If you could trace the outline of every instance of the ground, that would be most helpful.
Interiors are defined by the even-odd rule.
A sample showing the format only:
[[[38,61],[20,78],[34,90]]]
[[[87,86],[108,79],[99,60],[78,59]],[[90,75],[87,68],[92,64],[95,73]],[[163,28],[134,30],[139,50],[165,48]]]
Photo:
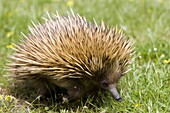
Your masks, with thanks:
[[[34,0],[0,0],[0,107],[0,112],[5,113],[10,113],[15,112],[20,113],[27,112],[31,113],[44,112],[50,113],[57,112],[61,112],[65,113],[70,112],[99,112],[103,113],[110,112],[134,112],[147,113],[156,112],[165,113],[170,112],[170,41],[170,4],[170,0],[92,0],[86,0],[82,1],[78,0],[40,0],[42,1]],[[9,94],[6,94],[6,87],[10,85],[6,77],[7,73],[5,69],[8,59],[13,52],[13,47],[12,43],[19,43],[19,40],[23,37],[20,32],[27,34],[28,32],[28,26],[32,26],[31,21],[44,23],[42,17],[47,17],[46,11],[53,13],[57,10],[61,15],[65,15],[67,10],[70,10],[70,6],[74,12],[86,17],[88,21],[93,21],[94,17],[98,24],[103,20],[108,25],[121,27],[126,32],[127,36],[134,40],[135,53],[135,57],[131,66],[132,70],[120,80],[118,87],[120,94],[123,98],[123,102],[117,102],[109,95],[105,97],[101,95],[102,99],[101,101],[95,101],[94,103],[89,100],[78,104],[74,103],[74,106],[69,104],[64,104],[60,105],[56,103],[47,106],[40,103],[39,105],[34,106],[34,101],[31,102],[23,101]]]

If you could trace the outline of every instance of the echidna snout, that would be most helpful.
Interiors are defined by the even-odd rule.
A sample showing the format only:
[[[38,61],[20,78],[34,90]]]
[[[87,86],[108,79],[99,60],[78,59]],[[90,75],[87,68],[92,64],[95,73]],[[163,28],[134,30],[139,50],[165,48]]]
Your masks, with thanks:
[[[116,87],[116,84],[112,84],[108,85],[104,80],[102,84],[103,88],[103,89],[108,90],[106,91],[110,92],[114,99],[118,101],[122,101],[122,99],[119,94]]]
[[[115,100],[116,99],[118,101],[122,101],[122,99],[119,94],[118,92],[115,84],[111,84],[113,85],[109,85],[108,91],[111,93]]]

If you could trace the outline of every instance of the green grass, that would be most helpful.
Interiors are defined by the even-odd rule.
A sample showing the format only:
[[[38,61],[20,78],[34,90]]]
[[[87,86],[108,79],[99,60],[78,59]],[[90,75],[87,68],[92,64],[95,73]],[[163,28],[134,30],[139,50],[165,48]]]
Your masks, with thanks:
[[[35,22],[43,22],[42,17],[47,17],[46,12],[47,11],[54,14],[56,9],[60,14],[64,15],[69,8],[67,0],[4,0],[0,0],[0,94],[4,94],[4,96],[0,95],[0,112],[9,113],[16,112],[21,113],[28,112],[32,113],[43,112],[53,113],[54,112],[99,112],[105,113],[106,112],[135,112],[144,113],[149,112],[166,113],[170,112],[170,63],[168,63],[168,58],[170,61],[170,6],[170,0],[98,0],[88,0],[82,1],[78,0],[74,0],[72,8],[75,12],[86,17],[88,21],[93,21],[94,17],[99,24],[103,20],[107,24],[111,26],[115,26],[117,25],[123,28],[127,35],[135,41],[135,48],[136,52],[134,61],[131,66],[132,67],[132,71],[122,78],[119,83],[118,88],[120,90],[120,94],[123,98],[123,102],[117,102],[109,96],[106,97],[102,96],[102,102],[98,102],[97,100],[93,103],[89,101],[73,105],[69,104],[66,105],[54,103],[48,106],[42,105],[36,105],[36,107],[31,103],[25,102],[9,96],[5,95],[5,92],[3,88],[9,85],[6,76],[5,78],[6,73],[5,69],[7,58],[13,53],[9,45],[12,43],[18,43],[22,36],[20,32],[27,34],[28,30],[27,26],[31,26],[31,19]]]

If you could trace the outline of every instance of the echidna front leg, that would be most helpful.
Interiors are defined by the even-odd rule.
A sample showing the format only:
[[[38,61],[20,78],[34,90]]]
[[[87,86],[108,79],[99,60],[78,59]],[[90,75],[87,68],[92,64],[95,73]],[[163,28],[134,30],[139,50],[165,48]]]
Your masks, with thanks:
[[[71,101],[76,100],[80,98],[84,95],[84,88],[82,84],[74,84],[73,87],[72,87],[68,89],[67,88],[69,99],[68,97],[69,101]]]
[[[64,79],[59,81],[55,84],[58,86],[62,88],[67,90],[67,94],[69,95],[65,95],[66,98],[70,101],[71,101],[81,98],[84,94],[85,93],[84,89],[84,85],[77,79]]]

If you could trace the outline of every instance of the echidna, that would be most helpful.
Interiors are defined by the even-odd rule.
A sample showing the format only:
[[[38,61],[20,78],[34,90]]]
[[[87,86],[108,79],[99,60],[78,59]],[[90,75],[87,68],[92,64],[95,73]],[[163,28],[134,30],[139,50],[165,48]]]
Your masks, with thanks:
[[[132,42],[129,40],[121,29],[119,31],[117,27],[114,28],[106,26],[103,21],[99,26],[94,19],[94,24],[90,22],[87,22],[85,18],[80,16],[79,14],[75,14],[71,11],[67,16],[61,16],[57,13],[53,18],[46,19],[44,24],[35,25],[33,22],[34,28],[29,28],[30,32],[27,36],[23,35],[25,37],[20,44],[14,46],[15,53],[11,57],[11,62],[9,66],[10,75],[18,81],[24,81],[24,83],[35,87],[43,94],[48,93],[48,90],[52,90],[58,92],[59,89],[54,89],[57,87],[66,91],[67,96],[69,100],[76,100],[87,95],[89,95],[94,91],[101,89],[106,90],[111,93],[114,98],[119,101],[122,100],[116,88],[116,85],[121,77],[128,71],[128,66],[132,58],[133,51]]]

